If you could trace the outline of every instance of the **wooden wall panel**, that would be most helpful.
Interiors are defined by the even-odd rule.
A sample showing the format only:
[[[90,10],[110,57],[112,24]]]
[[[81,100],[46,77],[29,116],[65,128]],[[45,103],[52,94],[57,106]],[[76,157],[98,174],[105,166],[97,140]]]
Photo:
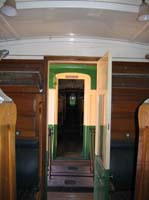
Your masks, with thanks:
[[[18,85],[11,83],[13,84],[0,84],[0,86],[6,94],[7,94],[13,99],[16,104],[17,108],[17,120],[16,129],[20,134],[16,136],[19,138],[32,138],[39,137],[38,133],[38,125],[37,123],[38,119],[37,112],[38,114],[37,108],[38,110],[38,97],[37,97],[40,92],[38,86],[38,85],[28,85],[22,84],[23,85]],[[2,62],[0,62],[0,71],[4,71],[4,72],[8,71],[12,72],[13,71],[14,73],[19,71],[24,72],[24,71],[33,72],[39,73],[41,80],[39,80],[43,83],[44,75],[44,65],[43,61],[37,60],[2,60]],[[43,99],[44,98],[45,92],[45,85],[43,84],[43,91],[41,95]]]
[[[38,136],[36,132],[36,126],[35,117],[27,117],[29,116],[24,117],[26,116],[22,117],[22,116],[18,118],[17,123],[16,131],[17,137],[22,138],[27,138],[25,139],[29,138],[28,139],[32,137],[33,138],[37,137],[35,136],[39,137]]]
[[[10,92],[11,97],[18,106],[17,107],[18,113],[20,114],[24,114],[26,113],[31,114],[35,114],[36,108],[36,94],[32,94],[28,93],[30,94],[22,93],[23,94],[17,93],[13,93],[11,94]]]
[[[41,74],[43,78],[44,71],[43,68],[44,63],[43,60],[20,60],[10,59],[8,60],[1,60],[0,65],[0,70],[3,71],[8,71],[6,70],[11,71],[13,70],[18,71],[39,71]]]
[[[16,104],[17,108],[17,120],[16,129],[21,132],[21,135],[17,136],[17,138],[25,139],[38,138],[39,140],[39,168],[40,184],[39,199],[44,199],[45,193],[45,174],[46,142],[46,102],[47,80],[47,66],[45,66],[43,60],[2,60],[0,63],[0,71],[35,71],[40,73],[41,82],[44,90],[40,93],[39,88],[35,85],[8,85],[0,84],[0,88],[8,95],[13,99]]]
[[[142,102],[147,98],[149,98],[149,63],[141,63],[121,62],[113,62],[112,83],[112,131],[111,136],[112,140],[129,140],[133,141],[135,140],[138,133],[137,115],[137,111]],[[128,137],[128,132],[130,135],[130,137]]]
[[[8,91],[9,96],[13,99],[17,106],[17,121],[16,130],[18,134],[17,137],[20,138],[31,138],[38,137],[37,126],[36,121],[37,123],[37,117],[38,119],[36,108],[37,110],[37,96],[36,94],[28,93],[9,93]]]
[[[120,136],[121,134],[124,140],[124,134],[126,137],[125,139],[127,138],[127,134],[129,133],[133,139],[134,130],[135,128],[134,119],[132,117],[128,117],[124,118],[125,117],[119,117],[117,118],[113,118],[112,121],[112,131],[116,132],[114,133],[119,133]]]
[[[126,74],[126,73],[134,75],[132,74],[149,74],[149,62],[147,63],[146,61],[145,63],[139,62],[119,62],[115,61],[112,63],[113,69],[113,73],[120,73],[124,74],[122,73]]]

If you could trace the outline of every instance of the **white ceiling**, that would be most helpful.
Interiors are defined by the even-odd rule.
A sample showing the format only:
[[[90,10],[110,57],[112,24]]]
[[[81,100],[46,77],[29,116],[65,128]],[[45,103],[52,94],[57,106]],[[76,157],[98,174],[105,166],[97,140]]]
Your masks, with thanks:
[[[18,10],[17,16],[13,17],[7,17],[1,14],[0,15],[0,42],[15,40],[27,39],[34,38],[55,37],[82,38],[97,38],[122,41],[127,41],[133,43],[139,43],[145,45],[149,44],[149,22],[138,22],[136,19],[139,7],[141,0],[116,0],[94,1],[60,1],[26,0],[28,1],[21,0],[17,0],[16,3]]]

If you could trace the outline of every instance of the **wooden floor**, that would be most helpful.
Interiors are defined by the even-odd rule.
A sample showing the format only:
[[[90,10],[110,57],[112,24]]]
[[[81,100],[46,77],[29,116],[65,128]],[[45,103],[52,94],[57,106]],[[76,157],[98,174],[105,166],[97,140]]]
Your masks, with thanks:
[[[47,181],[48,187],[48,192],[52,192],[56,191],[61,192],[75,192],[92,192],[93,190],[93,173],[91,172],[90,165],[90,161],[88,160],[53,160],[51,166],[51,176],[48,176],[48,183]]]
[[[93,193],[76,193],[70,192],[72,193],[66,192],[48,192],[47,199],[48,200],[93,200]]]

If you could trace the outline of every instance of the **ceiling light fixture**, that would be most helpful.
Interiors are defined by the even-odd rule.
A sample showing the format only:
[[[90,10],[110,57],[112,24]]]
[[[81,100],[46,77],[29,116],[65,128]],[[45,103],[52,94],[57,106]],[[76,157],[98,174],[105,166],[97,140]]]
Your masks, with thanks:
[[[146,54],[145,56],[146,57],[144,58],[149,60],[149,54]]]
[[[16,5],[15,0],[6,0],[4,4],[0,9],[1,13],[5,15],[6,16],[12,17],[17,15]]]
[[[0,51],[0,60],[1,60],[7,56],[9,55],[9,51],[5,49],[1,50]]]
[[[6,0],[0,0],[0,8],[3,6]]]
[[[149,21],[149,5],[144,1],[146,0],[142,0],[142,2],[140,6],[139,11],[137,18],[138,21]]]

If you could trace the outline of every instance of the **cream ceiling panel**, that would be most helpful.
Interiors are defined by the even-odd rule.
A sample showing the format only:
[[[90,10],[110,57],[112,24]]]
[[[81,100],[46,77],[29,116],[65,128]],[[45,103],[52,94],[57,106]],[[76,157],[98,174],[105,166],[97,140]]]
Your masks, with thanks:
[[[136,21],[137,13],[132,12],[123,12],[117,11],[96,9],[74,8],[44,8],[40,9],[24,9],[18,10],[18,15],[12,18],[4,16],[0,14],[0,41],[4,40],[17,39],[31,38],[54,37],[56,36],[60,37],[67,36],[72,38],[75,37],[104,38],[124,41],[133,42],[137,42],[142,43],[146,45],[149,41],[149,28],[147,23],[141,23]],[[128,0],[126,1],[120,0],[120,2],[128,4],[133,4],[138,5],[140,2],[140,0]],[[115,0],[107,0],[107,2],[111,2]]]

